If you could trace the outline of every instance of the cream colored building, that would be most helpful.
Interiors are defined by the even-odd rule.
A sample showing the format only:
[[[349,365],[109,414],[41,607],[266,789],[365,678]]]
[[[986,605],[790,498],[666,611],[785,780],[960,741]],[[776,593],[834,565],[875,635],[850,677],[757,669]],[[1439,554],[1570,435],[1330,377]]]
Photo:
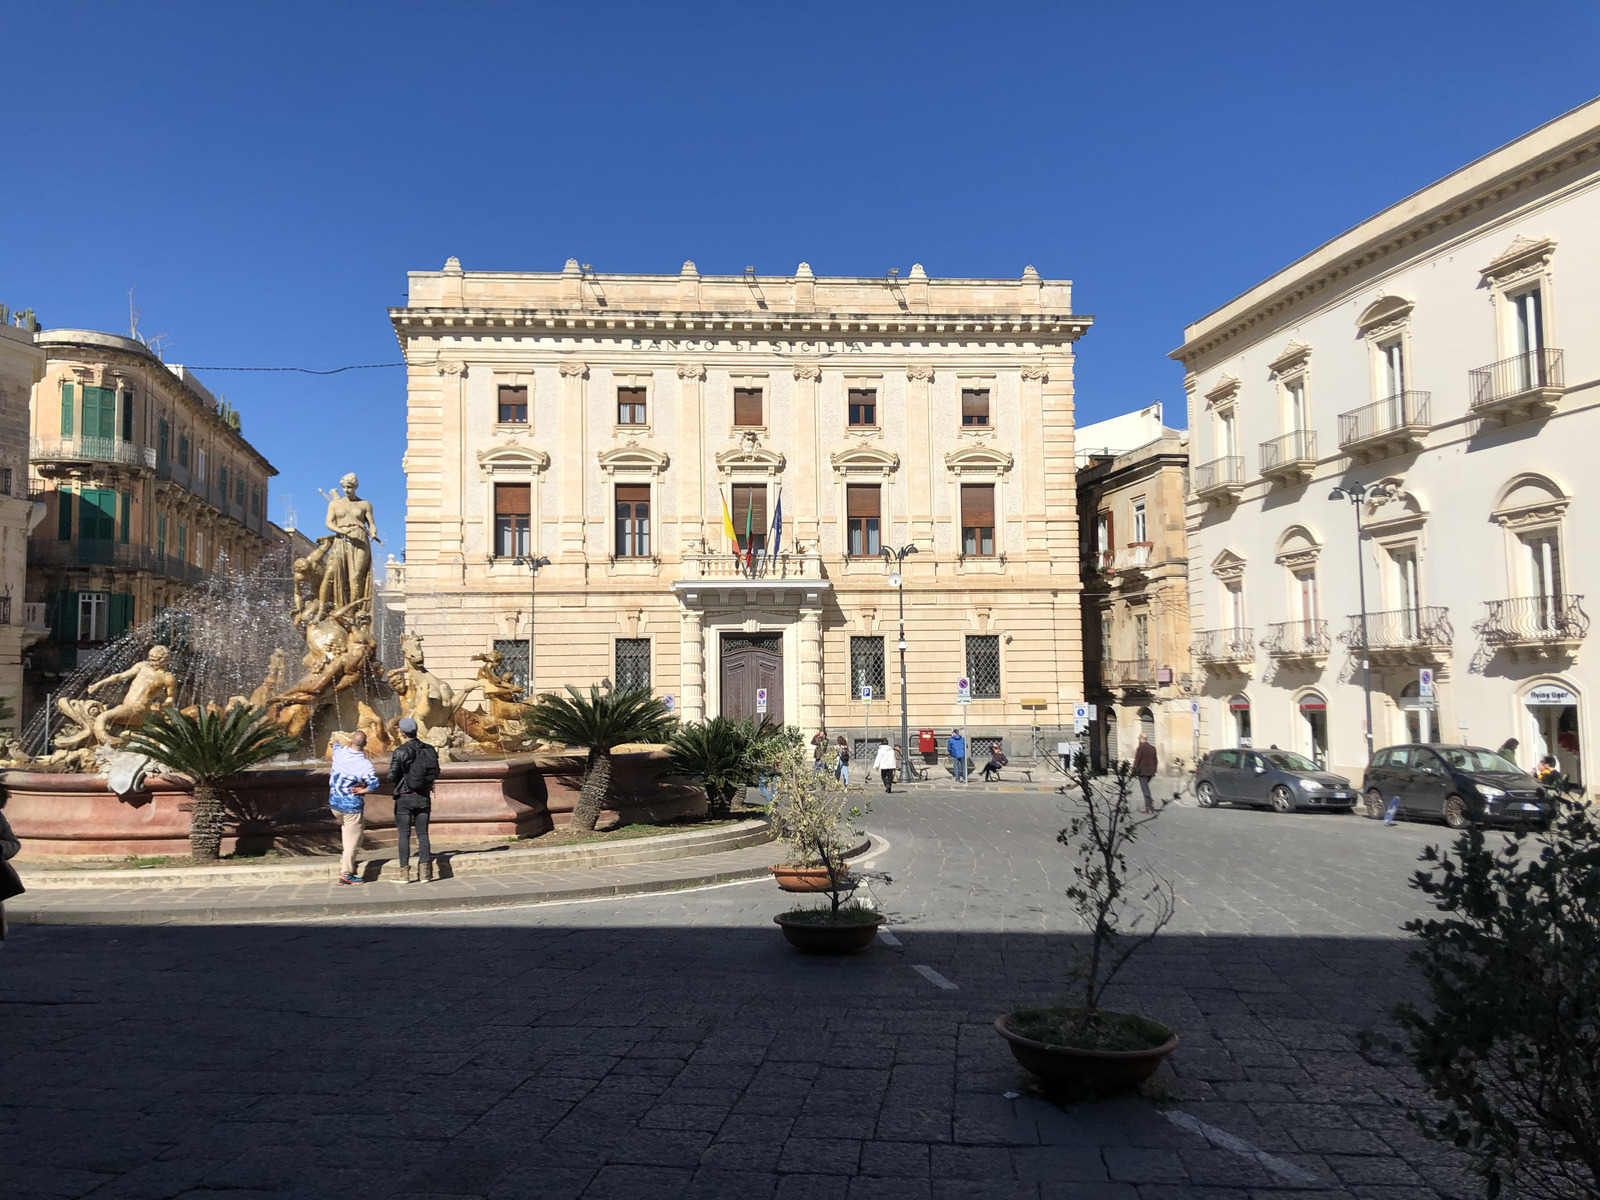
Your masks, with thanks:
[[[408,368],[406,563],[391,567],[386,589],[424,640],[430,668],[457,682],[472,676],[472,656],[495,648],[525,664],[532,586],[528,552],[551,560],[536,576],[535,686],[642,683],[671,698],[682,718],[753,714],[764,691],[768,717],[833,732],[899,725],[898,607],[881,548],[915,546],[903,569],[910,725],[946,733],[961,717],[957,680],[971,679],[970,730],[1001,735],[1060,720],[1061,707],[1082,696],[1073,441],[1073,346],[1092,319],[1072,314],[1069,282],[1042,280],[1031,267],[1016,279],[929,279],[918,265],[904,278],[816,278],[803,263],[792,276],[700,276],[691,262],[675,275],[597,275],[571,260],[557,273],[465,272],[452,258],[441,271],[411,273],[408,306],[390,311]],[[723,526],[726,503],[741,546],[753,534],[754,564],[737,560]]]
[[[35,516],[28,485],[28,414],[32,387],[45,372],[45,354],[34,343],[31,314],[23,314],[21,325],[12,321],[8,312],[0,311],[0,696],[8,700],[14,715],[6,726],[13,731],[21,729],[24,650],[43,635],[42,616],[26,602],[27,541],[30,525]]]
[[[1178,771],[1193,766],[1196,727],[1191,712],[1194,683],[1189,656],[1188,572],[1185,533],[1185,508],[1189,459],[1186,433],[1162,427],[1159,404],[1131,429],[1121,429],[1122,417],[1080,429],[1080,444],[1101,446],[1079,459],[1078,508],[1082,515],[1086,700],[1096,709],[1088,731],[1093,762],[1131,760],[1138,736],[1144,734],[1155,748],[1162,770]],[[1120,451],[1114,447],[1131,439],[1136,444]]]
[[[1209,747],[1274,744],[1320,758],[1356,779],[1367,761],[1357,560],[1364,566],[1374,748],[1427,738],[1495,747],[1516,736],[1523,767],[1549,751],[1569,777],[1590,786],[1597,767],[1592,735],[1600,662],[1586,644],[1597,576],[1600,501],[1594,457],[1600,437],[1600,104],[1595,101],[1534,130],[1351,229],[1187,328],[1176,357],[1186,366],[1192,436],[1188,531],[1195,660],[1204,670],[1203,730]],[[1371,486],[1370,499],[1357,506],[1329,495],[1337,485]],[[1436,707],[1428,707],[1424,671],[1431,672]]]

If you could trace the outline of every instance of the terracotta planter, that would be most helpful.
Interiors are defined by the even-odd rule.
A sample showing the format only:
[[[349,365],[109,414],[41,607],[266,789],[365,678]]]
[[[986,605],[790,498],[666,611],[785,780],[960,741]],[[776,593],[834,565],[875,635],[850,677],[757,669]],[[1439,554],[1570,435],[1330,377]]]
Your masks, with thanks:
[[[782,928],[786,941],[804,953],[823,955],[844,955],[854,953],[870,945],[884,921],[883,915],[877,915],[871,923],[857,922],[834,924],[823,924],[788,920],[784,914],[772,918]]]
[[[830,879],[828,870],[824,867],[796,867],[784,865],[774,865],[769,868],[781,889],[790,892],[828,892],[830,888]]]
[[[1131,1090],[1149,1079],[1165,1057],[1177,1048],[1179,1040],[1175,1032],[1163,1045],[1147,1050],[1119,1051],[1090,1050],[1035,1041],[1016,1034],[1007,1027],[1011,1013],[995,1019],[994,1028],[1007,1042],[1015,1059],[1020,1066],[1046,1083],[1076,1085],[1099,1094],[1111,1094]]]

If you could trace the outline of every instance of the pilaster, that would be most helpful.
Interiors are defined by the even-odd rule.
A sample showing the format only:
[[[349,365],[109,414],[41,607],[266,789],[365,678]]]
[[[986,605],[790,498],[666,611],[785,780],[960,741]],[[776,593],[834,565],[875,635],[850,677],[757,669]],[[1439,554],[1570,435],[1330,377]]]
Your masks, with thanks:
[[[1049,550],[1046,520],[1045,461],[1046,449],[1043,390],[1049,376],[1048,368],[1042,363],[1023,367],[1021,371],[1021,418],[1023,435],[1020,458],[1020,468],[1026,555],[1031,564],[1046,559]]]
[[[467,443],[464,408],[464,387],[468,366],[461,360],[443,359],[436,364],[441,380],[440,394],[441,410],[441,448],[439,503],[438,550],[440,557],[459,555],[463,549],[464,482],[467,477]]]
[[[930,406],[930,387],[933,376],[932,366],[917,365],[907,368],[906,436],[907,440],[906,469],[908,540],[925,553],[932,550],[934,527],[933,489],[934,472]],[[886,542],[891,535],[885,530]]]
[[[794,389],[792,408],[795,462],[796,519],[794,541],[812,547],[818,543],[820,526],[818,517],[820,506],[819,480],[818,395],[820,370],[815,364],[802,364],[793,367]]]
[[[800,609],[800,698],[799,725],[807,739],[823,727],[823,671],[820,603],[816,594],[808,593],[806,601]]]
[[[561,402],[558,419],[560,523],[560,557],[563,562],[585,562],[585,477],[587,461],[587,438],[588,412],[586,398],[587,364],[580,361],[565,361],[559,364]]]
[[[705,719],[704,671],[705,667],[703,617],[698,609],[686,606],[682,609],[680,619],[680,664],[681,719],[688,724]]]
[[[703,385],[706,370],[701,363],[684,363],[675,370],[679,381],[677,423],[679,452],[674,468],[677,476],[679,523],[679,556],[694,546],[697,550],[705,538],[704,515],[704,463],[705,451]]]

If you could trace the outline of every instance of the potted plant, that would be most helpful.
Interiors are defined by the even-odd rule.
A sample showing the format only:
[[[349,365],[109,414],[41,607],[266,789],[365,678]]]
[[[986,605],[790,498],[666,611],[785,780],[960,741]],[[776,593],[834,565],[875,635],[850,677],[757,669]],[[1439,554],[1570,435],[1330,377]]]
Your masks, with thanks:
[[[1083,796],[1084,809],[1058,834],[1057,841],[1075,855],[1074,884],[1066,892],[1089,935],[1086,944],[1077,944],[1075,1004],[1017,1009],[996,1019],[995,1027],[1021,1066],[1047,1083],[1068,1086],[1083,1094],[1106,1094],[1133,1088],[1148,1079],[1179,1043],[1175,1031],[1136,1014],[1103,1009],[1105,992],[1132,955],[1150,943],[1174,915],[1175,903],[1171,883],[1147,868],[1130,868],[1125,854],[1143,826],[1156,816],[1137,817],[1129,801],[1133,771],[1129,762],[1117,762],[1099,788],[1083,763],[1072,772],[1073,785]]]
[[[826,881],[823,888],[829,895],[828,904],[794,909],[773,917],[791,945],[806,953],[836,955],[856,952],[873,942],[884,916],[858,901],[845,899],[858,885],[844,857],[861,834],[851,824],[866,814],[867,806],[851,804],[845,787],[830,770],[816,771],[801,743],[786,741],[771,763],[773,796],[769,811],[776,833],[789,845],[799,868],[821,873]]]

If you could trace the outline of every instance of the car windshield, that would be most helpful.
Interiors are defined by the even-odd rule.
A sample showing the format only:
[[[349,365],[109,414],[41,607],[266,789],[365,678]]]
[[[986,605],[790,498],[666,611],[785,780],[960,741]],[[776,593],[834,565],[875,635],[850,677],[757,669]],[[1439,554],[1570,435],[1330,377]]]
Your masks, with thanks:
[[[1265,759],[1272,765],[1278,768],[1291,771],[1313,772],[1321,770],[1315,763],[1301,755],[1292,752],[1272,751],[1264,754]]]
[[[1522,774],[1521,769],[1507,758],[1483,748],[1465,747],[1448,747],[1438,751],[1448,764],[1455,769],[1467,772],[1505,773]]]

